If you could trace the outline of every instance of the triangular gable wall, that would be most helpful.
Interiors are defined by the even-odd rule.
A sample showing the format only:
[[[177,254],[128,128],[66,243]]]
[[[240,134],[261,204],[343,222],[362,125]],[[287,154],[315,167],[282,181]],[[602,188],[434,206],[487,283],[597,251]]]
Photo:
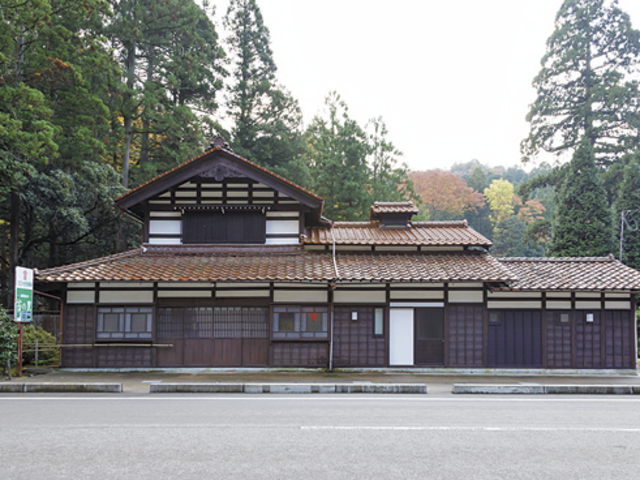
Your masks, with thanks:
[[[174,245],[186,243],[233,243],[296,244],[300,242],[300,235],[305,233],[307,225],[316,225],[320,222],[323,200],[310,192],[274,174],[223,149],[216,148],[157,177],[117,199],[115,205],[141,219],[144,226],[143,236],[145,244]]]

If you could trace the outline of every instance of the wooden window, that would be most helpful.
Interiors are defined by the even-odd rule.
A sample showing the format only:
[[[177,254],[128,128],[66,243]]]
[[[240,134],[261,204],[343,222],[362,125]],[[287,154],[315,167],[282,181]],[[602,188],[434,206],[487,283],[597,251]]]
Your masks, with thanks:
[[[150,340],[152,337],[152,308],[148,307],[98,307],[97,332],[97,339],[146,339]]]
[[[214,309],[214,327],[213,338],[268,338],[268,308],[260,307],[218,307]]]
[[[180,338],[268,338],[268,308],[260,307],[197,307],[193,308],[185,307],[176,308],[172,307],[158,308],[157,335],[159,339]]]
[[[499,312],[495,311],[491,311],[490,313],[489,311],[489,325],[501,325],[501,317]]]
[[[328,315],[326,307],[298,306],[282,306],[273,308],[273,339],[310,339],[327,338],[328,324]]]
[[[266,243],[266,217],[262,212],[248,211],[227,211],[223,213],[219,211],[188,211],[183,216],[183,243],[188,244],[235,243]]]
[[[384,308],[375,308],[374,327],[374,336],[384,336]]]
[[[570,313],[568,312],[554,312],[554,320],[556,325],[561,326],[570,326],[571,324],[571,320]]]

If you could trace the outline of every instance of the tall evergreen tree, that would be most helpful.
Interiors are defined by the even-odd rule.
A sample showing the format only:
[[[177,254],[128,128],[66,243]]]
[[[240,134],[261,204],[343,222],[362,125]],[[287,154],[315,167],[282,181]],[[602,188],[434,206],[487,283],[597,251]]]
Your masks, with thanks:
[[[122,150],[114,156],[122,170],[122,184],[128,187],[130,166],[135,165],[143,169],[135,180],[142,182],[199,151],[204,141],[200,127],[200,119],[194,110],[211,115],[216,109],[215,94],[222,86],[221,80],[225,73],[221,65],[223,53],[217,42],[217,35],[213,23],[193,0],[110,0],[114,13],[113,21],[105,28],[113,50],[119,54],[123,82],[118,89],[113,89],[113,108],[122,122],[114,122],[114,128],[120,132],[123,140],[113,147]]]
[[[33,180],[43,169],[56,165],[60,168],[70,169],[73,165],[99,157],[103,150],[102,138],[107,130],[107,111],[101,97],[103,93],[102,84],[90,82],[96,68],[108,67],[109,59],[96,33],[99,25],[107,11],[106,4],[101,0],[44,0],[36,2],[21,2],[2,6],[3,26],[0,32],[0,168],[4,174],[0,192],[0,233],[2,240],[0,282],[4,288],[9,284],[16,264],[25,262],[27,257],[24,242],[25,232],[34,226],[26,221],[25,213],[29,206],[24,200],[25,194]],[[5,228],[9,224],[8,241]]]
[[[264,22],[261,12],[255,0],[231,0],[225,19],[225,25],[230,33],[228,41],[232,62],[232,82],[229,89],[228,102],[230,116],[233,120],[231,144],[236,153],[292,180],[303,185],[308,185],[309,177],[301,156],[305,153],[305,144],[302,137],[302,115],[298,103],[285,88],[276,84],[276,67],[270,45],[270,33]]]
[[[621,216],[622,211],[631,211],[626,214],[627,218],[627,224],[624,232],[623,241],[623,262],[632,267],[640,270],[640,229],[638,229],[640,217],[640,160],[638,155],[633,155],[624,170],[624,178],[620,187],[618,197],[614,205],[613,214],[613,223],[617,241],[620,242]]]
[[[415,193],[413,184],[409,178],[409,167],[404,163],[399,164],[399,157],[403,154],[387,139],[388,131],[382,116],[369,120],[368,126],[370,150],[369,163],[371,174],[371,203],[376,201],[387,202],[407,201],[411,200],[418,202],[420,197]]]
[[[637,138],[639,125],[634,121],[640,103],[637,80],[631,80],[640,68],[640,33],[631,26],[629,16],[617,7],[617,0],[565,0],[556,16],[555,30],[547,42],[547,52],[542,60],[542,69],[532,82],[537,91],[537,97],[526,118],[531,124],[530,134],[521,144],[524,161],[528,161],[541,150],[558,154],[575,151],[584,136],[593,148],[598,164],[609,164],[631,149],[635,149],[633,139]]]
[[[326,117],[315,116],[306,132],[306,139],[309,146],[308,158],[313,181],[312,190],[325,199],[324,213],[333,220],[363,220],[367,218],[370,205],[370,195],[368,189],[370,173],[366,158],[370,152],[367,135],[357,122],[349,117],[347,106],[337,93],[333,92],[325,99]]]
[[[586,138],[579,146],[570,163],[567,174],[556,195],[556,208],[552,221],[552,236],[548,251],[551,256],[602,256],[611,253],[611,236],[610,217],[606,201],[606,193],[598,176],[594,150]]]

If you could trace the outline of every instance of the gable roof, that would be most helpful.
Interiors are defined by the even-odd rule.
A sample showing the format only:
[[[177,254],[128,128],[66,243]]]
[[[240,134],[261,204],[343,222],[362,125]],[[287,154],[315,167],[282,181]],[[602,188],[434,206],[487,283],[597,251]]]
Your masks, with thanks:
[[[430,246],[479,246],[486,247],[491,246],[492,242],[471,228],[466,221],[438,222],[412,222],[408,228],[398,228],[382,229],[379,222],[335,222],[332,228],[317,227],[309,229],[307,235],[302,237],[302,243],[312,245],[323,245],[332,244],[335,238],[336,245],[381,245]]]
[[[212,143],[212,147],[202,154],[175,167],[136,187],[115,199],[116,206],[122,210],[130,210],[140,203],[177,185],[187,181],[191,178],[200,174],[216,168],[222,168],[230,169],[279,191],[310,208],[312,213],[312,218],[316,223],[320,223],[324,201],[323,198],[284,178],[234,153],[229,149],[225,147],[225,143],[219,137]]]
[[[612,255],[607,257],[598,257],[530,258],[526,257],[498,258],[499,262],[513,273],[519,279],[504,290],[515,291],[547,291],[551,290],[568,291],[640,291],[640,273],[616,260]]]

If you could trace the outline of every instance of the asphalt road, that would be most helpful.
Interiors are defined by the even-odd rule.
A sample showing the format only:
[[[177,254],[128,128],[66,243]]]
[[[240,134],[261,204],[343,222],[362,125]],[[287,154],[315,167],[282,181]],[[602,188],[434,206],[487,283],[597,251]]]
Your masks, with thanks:
[[[177,478],[182,479],[255,478],[407,479],[412,478],[516,479],[523,478],[637,478],[640,474],[640,399],[629,397],[542,397],[364,396],[268,396],[134,396],[8,395],[0,397],[0,479],[49,478]]]

